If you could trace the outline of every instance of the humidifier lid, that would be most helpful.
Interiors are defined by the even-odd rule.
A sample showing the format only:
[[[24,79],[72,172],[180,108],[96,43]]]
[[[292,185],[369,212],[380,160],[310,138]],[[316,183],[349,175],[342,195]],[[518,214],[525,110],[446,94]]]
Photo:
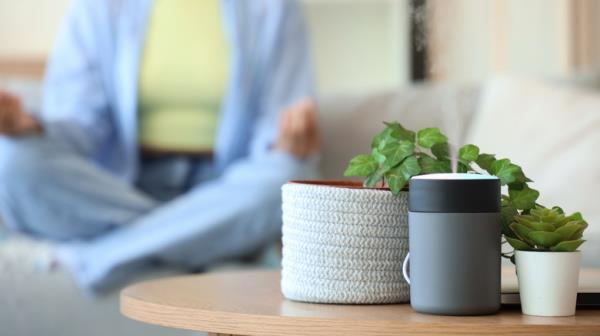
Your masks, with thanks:
[[[430,174],[412,177],[410,181],[409,202],[409,211],[414,212],[464,213],[473,213],[496,212],[500,212],[500,180],[495,176],[476,174]]]

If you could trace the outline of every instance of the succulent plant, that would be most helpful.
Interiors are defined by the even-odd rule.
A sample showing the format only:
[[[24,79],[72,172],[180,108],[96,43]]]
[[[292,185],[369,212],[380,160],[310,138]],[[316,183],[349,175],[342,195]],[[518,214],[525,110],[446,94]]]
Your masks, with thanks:
[[[536,251],[570,252],[574,251],[586,241],[581,239],[584,231],[588,225],[583,219],[581,213],[575,213],[569,216],[565,216],[564,212],[559,207],[547,208],[537,206],[525,214],[513,216],[514,222],[509,225],[509,232],[505,233],[505,237],[509,244],[517,250]]]

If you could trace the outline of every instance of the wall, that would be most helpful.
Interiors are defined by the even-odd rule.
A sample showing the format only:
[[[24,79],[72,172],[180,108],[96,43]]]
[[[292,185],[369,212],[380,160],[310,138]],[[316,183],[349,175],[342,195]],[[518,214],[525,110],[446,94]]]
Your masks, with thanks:
[[[302,0],[313,37],[313,45],[318,82],[321,93],[326,94],[338,92],[372,90],[399,85],[408,82],[408,52],[407,0]],[[44,59],[51,48],[54,37],[69,0],[0,0],[0,62],[8,62],[12,64],[16,60]]]
[[[483,74],[487,73],[490,66],[490,51],[488,47],[491,27],[489,19],[492,8],[490,1],[472,0],[429,0],[428,13],[430,29],[428,38],[430,58],[429,63],[429,75],[436,80],[479,81]]]
[[[0,0],[0,58],[13,60],[16,59],[32,59],[46,56],[51,47],[61,19],[70,0]]]
[[[600,67],[600,25],[596,19],[600,14],[600,1],[596,0],[439,0],[430,0],[434,19],[431,23],[432,74],[435,79],[440,80],[469,82],[483,80],[495,72],[513,72],[537,75],[554,78],[560,78]]]
[[[600,0],[428,0],[431,8],[431,74],[434,79],[463,82],[479,82],[495,72],[521,72],[557,77],[600,67],[600,29],[600,4]],[[404,85],[409,82],[408,29],[408,0],[302,0],[310,26],[319,88],[322,94],[341,92],[368,91]],[[69,0],[0,0],[0,72],[3,62],[44,58],[50,49],[61,18]]]
[[[373,90],[395,86],[408,83],[409,77],[408,0],[304,0],[305,6],[311,32],[319,85],[324,93]]]

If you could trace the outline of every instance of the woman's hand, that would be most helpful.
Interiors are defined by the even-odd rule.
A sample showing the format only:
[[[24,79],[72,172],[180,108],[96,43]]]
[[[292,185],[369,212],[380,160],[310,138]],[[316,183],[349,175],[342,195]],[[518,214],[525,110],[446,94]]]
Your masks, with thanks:
[[[19,98],[5,91],[0,90],[0,135],[17,136],[24,135],[30,133],[38,133],[43,129],[38,121],[23,110],[22,104]]]
[[[320,139],[317,120],[315,102],[311,99],[304,99],[287,108],[283,113],[281,118],[278,139],[273,149],[278,150],[285,151],[299,158],[303,158],[320,150]]]

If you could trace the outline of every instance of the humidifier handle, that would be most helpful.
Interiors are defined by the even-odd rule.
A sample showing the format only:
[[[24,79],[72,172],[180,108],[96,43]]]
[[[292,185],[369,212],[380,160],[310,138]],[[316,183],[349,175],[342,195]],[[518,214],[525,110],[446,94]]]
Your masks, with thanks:
[[[404,259],[402,268],[403,276],[407,283],[410,285],[410,277],[409,277],[407,269],[409,265],[410,253],[408,253]]]

